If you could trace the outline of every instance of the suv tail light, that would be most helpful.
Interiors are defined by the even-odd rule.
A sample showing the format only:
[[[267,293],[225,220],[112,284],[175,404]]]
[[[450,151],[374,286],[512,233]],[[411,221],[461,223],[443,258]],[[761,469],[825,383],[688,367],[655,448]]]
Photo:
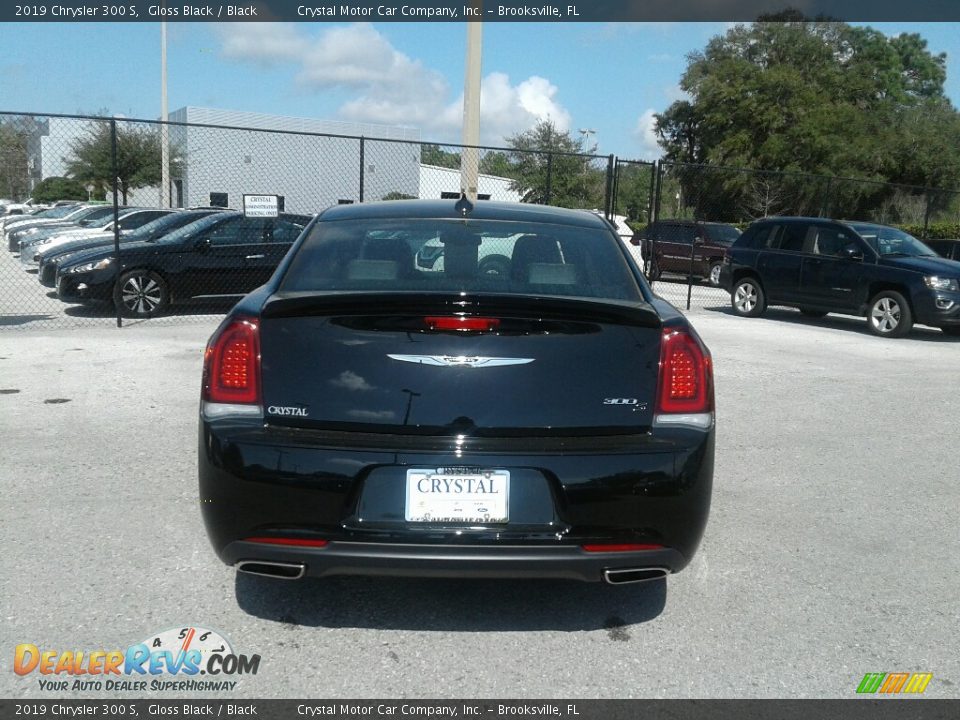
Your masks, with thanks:
[[[260,378],[260,358],[259,325],[255,318],[235,318],[212,337],[205,351],[202,394],[205,417],[221,417],[227,415],[262,415],[262,404]]]
[[[706,429],[713,425],[714,398],[712,360],[710,354],[697,337],[686,330],[674,328],[663,328],[658,389],[654,420],[655,425],[680,425]]]

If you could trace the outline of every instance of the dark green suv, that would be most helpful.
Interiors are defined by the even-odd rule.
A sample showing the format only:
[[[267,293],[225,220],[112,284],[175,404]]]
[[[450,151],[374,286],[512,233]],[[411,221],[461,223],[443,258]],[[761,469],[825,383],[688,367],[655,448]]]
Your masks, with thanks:
[[[843,222],[819,218],[787,217],[763,219],[752,224],[727,252],[720,275],[720,284],[731,293],[732,308],[736,314],[753,317],[761,315],[769,304],[798,307],[807,316],[820,317],[830,312],[867,317],[869,330],[882,337],[898,337],[908,334],[914,322],[940,328],[950,335],[960,335],[960,262],[943,258],[911,235],[890,226],[859,222]]]

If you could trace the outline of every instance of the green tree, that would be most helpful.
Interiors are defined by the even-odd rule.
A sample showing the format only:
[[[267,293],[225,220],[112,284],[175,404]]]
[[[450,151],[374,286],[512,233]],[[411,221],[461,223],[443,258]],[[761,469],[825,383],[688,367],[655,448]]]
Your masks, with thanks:
[[[160,134],[157,128],[125,127],[117,123],[117,164],[116,177],[123,204],[127,202],[129,192],[134,189],[159,185],[161,178],[161,157]],[[84,184],[93,183],[99,190],[112,187],[113,168],[112,161],[112,143],[110,125],[106,123],[96,123],[90,127],[86,136],[75,141],[71,146],[72,156],[65,159],[69,176]],[[176,148],[171,148],[170,159],[170,177],[178,177],[181,163]]]
[[[566,207],[585,208],[602,207],[605,184],[605,174],[590,165],[590,157],[586,155],[583,146],[583,138],[572,138],[568,131],[560,131],[552,121],[548,119],[539,121],[532,129],[507,137],[508,145],[512,148],[507,157],[512,167],[512,178],[511,189],[520,193],[522,202],[546,204]]]
[[[514,178],[516,170],[507,153],[500,151],[488,151],[480,158],[479,167],[480,173],[499,177]]]
[[[30,189],[27,144],[27,132],[12,122],[0,121],[0,197],[21,201],[27,198]]]
[[[836,22],[804,20],[796,12],[748,25],[739,25],[711,39],[703,51],[690,54],[680,85],[690,98],[677,101],[657,117],[656,130],[668,161],[853,177],[876,181],[957,186],[960,180],[960,117],[944,97],[945,56],[931,54],[924,39],[915,33],[890,38],[875,29]],[[816,205],[814,198],[796,198],[796,186],[809,181],[785,179],[774,188],[771,177],[758,183],[746,173],[714,176],[712,184],[682,188],[685,198],[708,198],[732,212],[781,204],[780,198],[794,198],[796,205]],[[878,185],[842,183],[831,189],[833,207],[862,211],[887,199],[890,193]],[[703,215],[702,208],[694,208],[694,215]]]
[[[41,181],[33,188],[32,197],[38,202],[51,202],[59,200],[87,200],[88,196],[85,186],[76,180],[71,178],[52,176]]]
[[[407,194],[397,191],[391,191],[383,196],[381,200],[401,200],[416,199],[416,196],[411,195]]]
[[[421,163],[440,167],[460,169],[461,159],[460,153],[449,151],[445,151],[435,144],[425,144],[421,146]]]

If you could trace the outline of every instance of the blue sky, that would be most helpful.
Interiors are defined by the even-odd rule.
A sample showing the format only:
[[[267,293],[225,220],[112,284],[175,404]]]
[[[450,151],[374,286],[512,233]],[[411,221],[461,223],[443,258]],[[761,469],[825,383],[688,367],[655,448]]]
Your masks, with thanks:
[[[430,23],[351,24],[308,22],[293,24],[267,23],[169,23],[169,109],[188,105],[419,127],[423,140],[459,141],[466,27],[462,24]],[[483,30],[482,138],[485,143],[501,144],[504,136],[530,127],[540,117],[548,116],[569,130],[591,129],[590,144],[597,143],[599,152],[630,158],[653,158],[658,154],[649,129],[652,116],[679,96],[678,84],[688,51],[702,49],[709,38],[727,29],[723,23],[564,24],[486,23]],[[107,111],[132,117],[158,118],[160,110],[159,23],[0,23],[0,110],[71,113]],[[886,33],[919,32],[928,39],[931,51],[948,53],[947,95],[957,104],[960,99],[960,23],[873,24]]]

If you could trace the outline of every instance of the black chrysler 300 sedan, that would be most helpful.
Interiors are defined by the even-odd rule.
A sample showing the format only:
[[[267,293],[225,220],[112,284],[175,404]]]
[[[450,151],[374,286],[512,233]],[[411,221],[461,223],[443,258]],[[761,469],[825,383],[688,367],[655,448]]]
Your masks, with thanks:
[[[660,578],[687,565],[699,544],[709,514],[714,460],[714,406],[711,356],[686,318],[654,295],[609,223],[591,213],[528,205],[459,201],[390,201],[330,208],[309,225],[268,282],[236,305],[211,339],[205,353],[199,439],[199,479],[202,511],[210,539],[221,560],[241,571],[282,578],[347,574],[483,577],[552,577],[620,583]],[[444,246],[442,268],[423,268],[415,258],[427,242]],[[481,272],[477,261],[492,250],[510,260],[495,272]]]

